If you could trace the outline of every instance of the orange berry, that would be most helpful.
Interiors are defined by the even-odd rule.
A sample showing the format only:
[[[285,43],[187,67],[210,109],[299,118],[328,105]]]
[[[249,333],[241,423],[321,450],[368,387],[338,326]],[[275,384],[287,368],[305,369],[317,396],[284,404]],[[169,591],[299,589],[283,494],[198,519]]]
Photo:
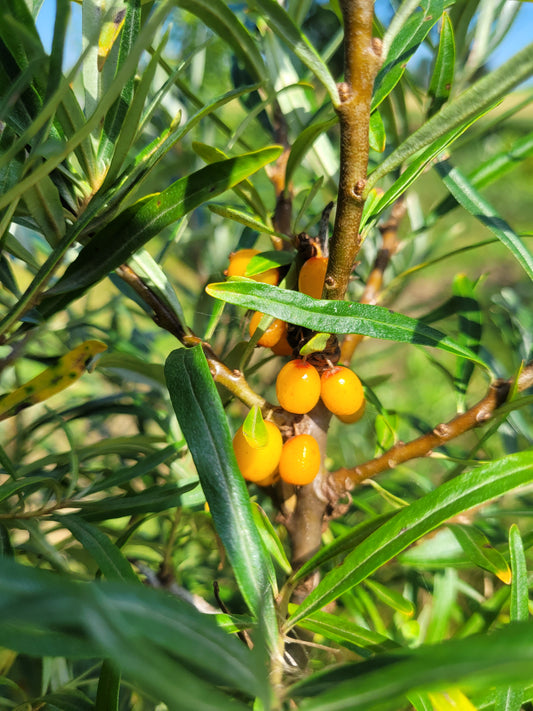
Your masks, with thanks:
[[[319,471],[320,467],[320,451],[318,443],[313,436],[306,434],[302,434],[294,436],[284,443],[279,464],[279,472],[281,477],[285,482],[296,485],[304,485],[310,483],[315,478]]]
[[[257,249],[243,249],[235,252],[230,255],[228,267],[225,274],[229,277],[234,276],[246,276],[246,270],[249,263],[254,256],[260,253]],[[279,281],[279,271],[276,267],[251,277],[253,280],[272,285],[277,285]]]
[[[284,329],[282,335],[280,339],[275,345],[271,347],[272,352],[276,355],[283,356],[292,356],[293,352],[293,348],[288,341],[287,336],[287,325],[284,321]]]
[[[233,446],[238,465],[242,475],[247,481],[260,482],[267,480],[275,474],[278,467],[283,445],[281,433],[274,423],[265,421],[268,436],[267,443],[261,447],[253,447],[245,438],[242,425],[237,431],[233,439]]]
[[[303,359],[293,359],[284,365],[277,376],[276,385],[276,391],[279,403],[286,411],[298,414],[308,413],[317,403],[320,397],[320,377],[315,367]]]
[[[359,409],[350,415],[337,415],[338,419],[344,423],[349,424],[359,421],[364,414],[366,407],[366,400],[363,400],[363,402]]]
[[[316,256],[307,260],[303,265],[299,273],[298,288],[300,292],[317,299],[321,299],[328,263],[328,258],[323,256]]]
[[[321,378],[321,398],[328,410],[338,416],[345,417],[353,415],[360,409],[364,402],[364,392],[361,382],[356,374],[348,368],[343,366],[335,366],[323,372]]]
[[[280,341],[286,330],[286,324],[278,318],[272,321],[258,341],[258,345],[261,346],[271,348],[275,346]],[[252,317],[249,324],[249,330],[250,336],[253,336],[263,316],[262,312],[255,312]]]

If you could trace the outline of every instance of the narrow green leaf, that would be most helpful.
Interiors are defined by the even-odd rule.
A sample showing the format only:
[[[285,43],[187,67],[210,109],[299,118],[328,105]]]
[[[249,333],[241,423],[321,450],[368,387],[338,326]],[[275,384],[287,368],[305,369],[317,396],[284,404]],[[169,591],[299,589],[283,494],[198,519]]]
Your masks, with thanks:
[[[316,333],[300,350],[300,355],[304,357],[316,352],[320,352],[324,350],[331,335],[330,333]]]
[[[520,238],[485,198],[483,198],[468,179],[462,174],[460,170],[454,167],[447,161],[441,161],[436,167],[445,185],[455,198],[469,213],[475,217],[494,234],[511,252],[527,273],[533,281],[533,256]]]
[[[533,42],[517,53],[503,65],[479,80],[453,100],[444,105],[438,113],[412,134],[369,175],[364,193],[365,197],[381,178],[398,168],[409,158],[428,146],[448,132],[466,122],[474,116],[488,109],[508,94],[511,89],[529,77],[533,71]]]
[[[511,146],[491,157],[477,166],[467,177],[478,190],[502,177],[510,171],[514,169],[523,161],[533,155],[533,131],[526,135],[516,139]]]
[[[501,554],[495,549],[492,546],[484,534],[472,525],[452,524],[447,525],[453,533],[463,550],[474,564],[490,572],[499,578],[503,582],[508,585],[511,581],[511,572],[507,563]]]
[[[304,699],[299,707],[304,711],[356,711],[360,709],[381,708],[383,703],[396,701],[394,708],[402,708],[405,704],[405,696],[413,692],[428,691],[446,691],[448,687],[466,686],[483,690],[508,680],[529,684],[533,659],[533,625],[529,623],[518,623],[491,634],[427,645],[414,649],[403,649],[357,664],[347,664],[331,671],[315,675],[294,687],[292,695]]]
[[[319,54],[311,44],[308,39],[283,8],[274,0],[254,0],[254,6],[260,8],[270,28],[303,63],[325,87],[334,106],[339,105],[339,100],[337,88],[335,81],[326,65],[322,60]]]
[[[453,81],[455,65],[455,42],[453,28],[449,15],[444,12],[442,19],[439,46],[428,91],[428,95],[431,101],[428,111],[428,116],[435,114],[448,99],[450,94]]]
[[[282,543],[273,526],[268,516],[262,508],[257,503],[252,501],[251,503],[254,520],[261,537],[266,548],[272,557],[287,575],[291,573],[292,568]]]
[[[102,531],[88,523],[78,516],[72,515],[56,515],[55,520],[61,525],[68,529],[93,558],[104,576],[110,581],[117,580],[133,583],[138,583],[139,581],[130,564],[117,547]]]
[[[30,214],[37,224],[46,239],[52,246],[56,245],[65,234],[66,226],[63,212],[63,208],[58,190],[48,175],[44,178],[26,191],[24,195],[24,200],[28,208]]]
[[[529,620],[529,588],[525,555],[523,543],[517,524],[512,524],[509,533],[509,543],[512,575],[511,584],[510,617],[512,623]],[[496,693],[494,711],[520,711],[524,697],[524,688],[519,685],[510,685]]]
[[[366,579],[365,584],[378,600],[405,616],[412,617],[415,612],[415,607],[412,602],[390,587],[383,585],[377,581],[370,579]]]
[[[317,611],[301,622],[300,627],[311,631],[343,645],[352,645],[361,650],[370,650],[374,652],[386,651],[399,646],[391,639],[354,623],[350,620],[337,614],[333,614],[320,611]],[[289,611],[296,606],[290,605]]]
[[[439,331],[427,326],[420,321],[391,311],[384,307],[340,301],[317,300],[300,293],[279,288],[245,279],[235,279],[225,282],[209,284],[206,288],[207,293],[226,302],[251,308],[273,316],[289,323],[306,327],[318,332],[329,333],[358,333],[371,337],[435,347],[470,359],[486,368],[485,364],[474,353],[454,342]]]
[[[105,190],[114,184],[119,173],[138,134],[139,126],[146,99],[153,87],[153,82],[161,57],[162,52],[168,40],[168,36],[166,33],[155,50],[148,64],[142,73],[139,83],[134,88],[134,93],[113,147],[112,156],[101,190]],[[130,171],[130,178],[134,177]],[[162,95],[157,97],[161,99]]]
[[[514,454],[463,474],[439,487],[407,507],[398,511],[392,519],[384,524],[367,538],[352,552],[348,555],[341,566],[329,572],[289,619],[289,623],[293,625],[314,611],[323,607],[363,580],[410,545],[455,515],[503,494],[512,489],[532,481],[533,475],[533,448],[518,454]]]
[[[232,690],[237,690],[246,697],[266,695],[266,677],[256,654],[219,628],[211,616],[199,613],[192,606],[168,594],[139,585],[118,582],[78,583],[66,577],[43,572],[2,559],[0,563],[0,638],[11,649],[32,655],[59,656],[86,659],[104,657],[120,667],[130,682],[155,699],[161,699],[177,711],[211,711],[215,708],[224,711],[245,711],[248,705],[219,691],[207,679]]]
[[[42,487],[45,482],[52,486],[56,485],[54,479],[49,476],[39,475],[40,476],[23,477],[14,481],[8,481],[0,486],[0,502],[4,501],[10,497],[20,492],[24,492],[25,488],[29,490],[27,493]]]
[[[109,163],[113,154],[115,145],[119,138],[124,126],[126,117],[134,95],[134,76],[129,76],[114,104],[106,115],[98,148],[98,157],[105,166]],[[122,28],[116,69],[117,73],[123,65],[131,51],[138,36],[141,25],[141,0],[127,0],[124,21]],[[117,16],[123,15],[124,9],[120,8]],[[110,18],[110,25],[115,25],[115,18]]]
[[[245,275],[250,278],[258,274],[260,274],[270,269],[291,264],[294,259],[294,253],[283,250],[282,251],[274,250],[262,252],[252,257],[246,268]]]
[[[267,72],[260,52],[257,43],[246,28],[230,9],[228,5],[220,0],[176,0],[177,4],[197,16],[221,38],[228,43],[237,56],[242,60],[249,71],[256,80],[263,80]]]
[[[370,148],[378,152],[382,152],[385,150],[386,142],[386,138],[385,129],[381,115],[378,111],[374,111],[371,115],[369,129],[369,144]]]
[[[268,219],[268,212],[258,191],[250,180],[244,180],[232,189],[261,219],[265,223]],[[228,158],[228,155],[218,148],[197,141],[193,141],[192,146],[193,150],[207,163],[215,163]]]
[[[155,293],[160,301],[168,306],[169,310],[177,316],[181,323],[185,323],[185,317],[182,308],[175,291],[168,277],[160,266],[146,250],[139,250],[129,261],[130,265],[143,280],[146,285]]]
[[[391,42],[388,53],[374,83],[374,96],[372,102],[372,111],[386,98],[403,75],[407,63],[416,50],[424,40],[442,14],[445,4],[444,0],[424,0],[416,4],[421,6],[421,9],[414,12]]]
[[[254,218],[239,210],[223,205],[213,203],[208,205],[209,209],[214,213],[243,225],[251,229],[260,233],[275,236],[282,239],[287,239],[287,236],[278,232],[258,219]]]
[[[76,505],[81,509],[78,515],[86,521],[92,522],[137,515],[167,510],[181,505],[181,495],[195,487],[195,483],[180,487],[170,484],[149,487],[138,493],[127,495],[112,496],[97,502],[77,502]]]
[[[524,548],[520,532],[516,524],[513,524],[510,529],[509,536],[510,558],[512,575],[511,592],[510,617],[512,621],[525,621],[529,619],[529,588],[526,562]]]
[[[60,306],[64,307],[64,300],[55,298],[64,294],[72,292],[77,296],[127,260],[150,239],[162,230],[204,202],[236,184],[274,159],[280,154],[282,148],[274,146],[211,165],[177,181],[161,193],[143,199],[124,211],[93,237],[90,243],[83,248],[75,261],[71,263],[59,281],[48,292],[40,307],[42,313],[48,315]]]
[[[482,312],[475,292],[477,283],[471,281],[463,274],[459,274],[454,278],[453,289],[459,322],[460,335],[458,339],[460,343],[474,352],[479,353],[482,331]],[[474,370],[471,362],[461,358],[457,363],[454,378],[458,408],[459,411],[464,411],[466,407],[466,392]]]
[[[241,592],[251,611],[265,620],[269,641],[274,643],[277,626],[274,612],[271,583],[275,578],[272,566],[253,521],[249,498],[244,480],[239,472],[224,411],[204,354],[199,346],[189,349],[174,350],[168,357],[165,366],[165,374],[173,407],[191,452],[218,533],[224,545]]]
[[[104,660],[100,672],[95,703],[94,706],[94,711],[118,711],[119,694],[121,677],[120,672],[116,666],[108,660]]]
[[[414,158],[381,198],[372,205],[372,209],[365,210],[362,221],[363,228],[368,221],[375,220],[385,209],[394,203],[423,172],[429,164],[459,137],[476,121],[483,116],[485,112],[481,112],[445,134],[431,143],[427,148]]]
[[[134,465],[125,467],[117,470],[107,477],[90,485],[84,492],[84,496],[95,493],[99,491],[112,489],[123,485],[135,478],[147,475],[152,475],[160,464],[165,463],[177,456],[177,451],[174,445],[169,446],[155,452],[144,457]]]
[[[318,137],[338,123],[338,117],[335,117],[322,122],[310,125],[301,131],[292,145],[287,163],[285,173],[285,185],[289,185],[293,177],[295,171],[301,164],[307,152],[312,148],[313,144]]]
[[[358,524],[342,536],[340,536],[324,547],[294,573],[292,580],[294,582],[305,579],[315,570],[324,564],[336,558],[340,555],[345,554],[351,551],[385,522],[389,520],[396,512],[391,511]]]
[[[263,447],[267,444],[268,438],[267,430],[259,407],[253,406],[245,418],[243,425],[243,433],[246,440],[251,446],[256,448]]]

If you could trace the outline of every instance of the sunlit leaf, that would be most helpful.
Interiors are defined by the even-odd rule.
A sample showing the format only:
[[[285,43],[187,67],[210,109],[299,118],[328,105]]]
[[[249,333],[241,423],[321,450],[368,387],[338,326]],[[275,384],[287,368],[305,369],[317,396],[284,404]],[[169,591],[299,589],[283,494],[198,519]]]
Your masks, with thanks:
[[[303,294],[244,279],[232,279],[226,282],[210,284],[205,289],[212,296],[227,302],[251,308],[278,318],[284,321],[325,333],[359,333],[371,337],[435,347],[470,359],[479,364],[484,366],[480,358],[467,349],[455,343],[445,335],[415,319],[399,314],[380,306],[338,301],[317,300]]]
[[[396,513],[392,519],[384,524],[361,543],[348,555],[341,566],[326,574],[317,587],[305,600],[289,620],[291,626],[312,612],[323,607],[363,580],[414,542],[437,527],[456,514],[494,498],[518,486],[531,482],[533,475],[533,449],[518,454],[514,454],[467,472],[444,484]]]
[[[173,407],[191,452],[218,533],[224,545],[240,589],[251,611],[264,619],[271,643],[273,642],[277,628],[269,579],[274,579],[273,569],[253,521],[247,489],[237,465],[225,413],[202,350],[198,347],[173,351],[166,361],[165,373]]]
[[[514,231],[485,198],[484,199],[467,178],[456,168],[446,161],[441,161],[437,166],[437,170],[446,186],[458,202],[472,215],[476,218],[495,235],[510,251],[533,281],[533,255]]]
[[[455,42],[453,28],[449,15],[444,12],[442,19],[439,46],[428,91],[428,94],[431,101],[428,111],[428,115],[430,116],[437,112],[448,99],[450,94],[453,81],[455,65]]]

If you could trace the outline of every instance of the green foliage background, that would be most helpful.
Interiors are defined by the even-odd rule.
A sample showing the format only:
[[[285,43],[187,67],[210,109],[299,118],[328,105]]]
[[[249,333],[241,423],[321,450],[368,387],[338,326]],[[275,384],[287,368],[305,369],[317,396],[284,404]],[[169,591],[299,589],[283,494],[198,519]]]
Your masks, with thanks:
[[[213,0],[82,2],[83,51],[72,70],[63,66],[70,1],[58,0],[51,54],[45,52],[35,26],[41,0],[4,0],[0,18],[0,216],[1,390],[7,395],[85,340],[100,339],[108,346],[93,369],[68,389],[0,423],[0,707],[8,709],[289,709],[450,709],[454,693],[458,709],[529,709],[533,695],[530,583],[533,396],[517,391],[483,429],[471,430],[427,457],[402,464],[357,488],[344,515],[331,521],[323,535],[323,548],[297,572],[291,569],[289,537],[265,491],[243,484],[231,449],[231,436],[245,416],[246,408],[213,382],[202,348],[185,340],[189,329],[208,342],[229,368],[242,368],[255,391],[271,400],[279,360],[247,346],[246,307],[321,331],[368,333],[352,363],[365,384],[368,406],[363,420],[348,426],[333,422],[328,434],[327,468],[352,467],[445,422],[483,397],[492,377],[512,378],[532,358],[531,256],[532,94],[533,50],[531,44],[494,71],[489,58],[517,18],[519,3],[428,0],[395,4],[386,27],[376,18],[373,34],[384,38],[385,66],[377,80],[371,125],[368,195],[362,229],[365,238],[347,297],[358,302],[380,246],[379,225],[402,194],[408,209],[400,228],[400,248],[386,269],[381,304],[395,310],[387,322],[378,307],[339,305],[335,324],[324,303],[248,281],[220,285],[230,252],[248,245],[271,251],[276,197],[271,175],[281,152],[280,118],[292,151],[287,170],[295,188],[291,231],[316,234],[323,207],[336,198],[339,166],[336,82],[342,78],[342,23],[337,3],[260,1],[236,6]],[[127,262],[184,328],[177,338],[153,321],[151,309],[119,275]],[[295,584],[317,569],[322,582],[298,607],[289,600]],[[430,58],[426,64],[404,64],[421,44]],[[254,640],[252,650],[235,635],[244,630]],[[422,328],[429,342],[415,344]]]

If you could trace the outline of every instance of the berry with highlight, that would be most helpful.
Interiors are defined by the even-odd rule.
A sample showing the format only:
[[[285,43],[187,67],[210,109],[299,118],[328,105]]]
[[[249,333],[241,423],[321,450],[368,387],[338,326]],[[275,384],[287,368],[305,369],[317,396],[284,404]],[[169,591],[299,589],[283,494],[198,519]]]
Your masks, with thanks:
[[[303,359],[294,359],[285,364],[278,374],[276,382],[276,391],[279,403],[286,411],[298,414],[308,413],[317,403],[320,398],[320,377],[315,367]]]
[[[307,260],[303,265],[299,273],[298,288],[300,292],[317,299],[321,299],[328,263],[328,258],[323,256],[315,256]]]
[[[330,412],[340,417],[349,417],[355,415],[363,405],[364,401],[364,392],[361,382],[356,374],[348,368],[343,366],[335,366],[322,373],[321,380],[321,397],[324,404]]]
[[[295,485],[303,485],[311,483],[318,473],[320,468],[320,449],[317,441],[312,435],[304,434],[292,436],[283,446],[279,466],[279,473],[282,479],[286,482]]]

